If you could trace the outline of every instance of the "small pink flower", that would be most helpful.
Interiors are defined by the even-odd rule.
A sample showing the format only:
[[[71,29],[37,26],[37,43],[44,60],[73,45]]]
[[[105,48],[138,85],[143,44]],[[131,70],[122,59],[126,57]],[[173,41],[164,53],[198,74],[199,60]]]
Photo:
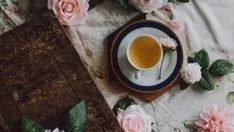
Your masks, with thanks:
[[[174,39],[167,37],[169,38],[160,38],[159,41],[164,49],[169,50],[175,50],[178,45]]]
[[[162,7],[163,5],[163,1],[165,0],[129,0],[129,3],[135,7],[137,9],[143,12],[144,13],[150,13],[156,9],[158,9]]]
[[[200,119],[195,123],[198,127],[198,131],[201,132],[234,132],[234,123],[232,119],[233,119],[232,115],[228,112],[228,110],[222,107],[216,106],[214,106],[203,110],[200,114]]]
[[[182,32],[184,29],[184,24],[181,20],[177,19],[174,19],[168,23],[169,27],[173,30],[175,31]]]
[[[89,7],[88,1],[86,0],[48,0],[48,8],[53,10],[55,14],[61,23],[65,25],[74,25],[83,24],[85,21],[88,14],[87,12]]]
[[[127,108],[127,109],[123,111],[124,110],[119,110],[119,112],[117,118],[119,123],[121,127],[124,132],[151,132],[152,127],[151,126],[151,117],[144,112],[142,108],[138,105],[132,105]]]

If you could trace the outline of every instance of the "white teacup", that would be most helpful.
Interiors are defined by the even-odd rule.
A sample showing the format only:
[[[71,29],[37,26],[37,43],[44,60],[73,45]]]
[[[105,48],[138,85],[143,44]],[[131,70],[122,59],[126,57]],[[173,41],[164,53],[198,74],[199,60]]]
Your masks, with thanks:
[[[161,44],[157,41],[157,38],[151,35],[141,35],[136,37],[135,37],[128,46],[127,49],[127,58],[129,62],[137,71],[135,74],[135,78],[138,79],[141,77],[142,70],[143,71],[150,70],[157,66],[161,60],[163,52]]]

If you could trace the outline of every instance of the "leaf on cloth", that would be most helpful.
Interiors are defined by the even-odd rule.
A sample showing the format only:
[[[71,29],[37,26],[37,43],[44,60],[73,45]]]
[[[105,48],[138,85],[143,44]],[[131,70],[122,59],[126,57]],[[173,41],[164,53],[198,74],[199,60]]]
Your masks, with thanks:
[[[97,68],[93,67],[89,67],[91,68],[91,72],[92,72],[94,76],[100,79],[101,79],[105,78],[105,74],[106,75],[104,70],[101,68],[95,67]]]
[[[228,74],[232,72],[233,68],[233,64],[230,62],[224,59],[221,59],[217,60],[213,63],[209,69],[209,71],[212,75],[217,76],[223,76]]]
[[[45,131],[44,127],[40,124],[24,116],[23,115],[21,122],[21,124],[22,132],[44,132]]]
[[[136,104],[136,103],[133,99],[128,97],[127,95],[126,97],[125,97],[117,102],[114,106],[113,109],[112,109],[116,116],[117,116],[118,110],[119,109],[124,110],[128,108],[126,107],[129,107],[131,105]]]
[[[199,86],[205,90],[213,90],[214,88],[214,80],[213,79],[208,71],[202,71],[202,77],[200,81],[199,82]]]
[[[83,132],[85,127],[86,119],[87,118],[86,115],[86,106],[84,101],[81,102],[73,107],[69,112],[67,124],[67,132]]]
[[[188,63],[194,63],[195,62],[194,58],[189,56],[187,59]]]
[[[99,79],[103,79],[104,78],[104,74],[103,71],[99,70],[95,70],[94,73],[95,71],[95,76],[99,78]]]
[[[205,69],[209,66],[210,60],[209,56],[207,52],[207,50],[206,52],[203,48],[203,50],[200,50],[200,51],[196,53],[194,60],[196,62],[203,68],[201,69]]]
[[[226,97],[226,99],[229,105],[230,105],[234,104],[234,91],[230,92],[229,92]]]
[[[177,1],[178,0],[170,0],[167,2],[172,2],[172,3],[175,7],[175,5]]]
[[[180,89],[183,90],[190,86],[190,84],[188,84],[184,81],[181,81],[180,84]]]
[[[85,47],[84,49],[87,56],[92,60],[93,60],[93,54],[91,50],[89,48]]]

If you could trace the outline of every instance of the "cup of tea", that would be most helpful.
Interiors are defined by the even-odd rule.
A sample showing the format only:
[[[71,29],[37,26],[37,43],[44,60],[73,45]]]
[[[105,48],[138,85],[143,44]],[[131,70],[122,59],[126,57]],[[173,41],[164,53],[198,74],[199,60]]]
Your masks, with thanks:
[[[157,38],[151,35],[140,35],[142,36],[138,36],[132,40],[132,42],[128,45],[127,50],[127,58],[129,62],[137,71],[135,74],[135,78],[138,79],[140,78],[142,70],[143,71],[150,70],[158,65],[162,57],[163,52],[161,44],[157,41]]]

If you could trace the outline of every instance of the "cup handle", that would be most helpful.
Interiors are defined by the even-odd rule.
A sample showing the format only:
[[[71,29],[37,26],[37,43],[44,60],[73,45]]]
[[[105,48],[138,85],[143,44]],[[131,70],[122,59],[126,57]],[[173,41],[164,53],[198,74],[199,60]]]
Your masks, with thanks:
[[[135,74],[135,79],[139,79],[141,76],[141,72],[143,71],[136,71]]]

